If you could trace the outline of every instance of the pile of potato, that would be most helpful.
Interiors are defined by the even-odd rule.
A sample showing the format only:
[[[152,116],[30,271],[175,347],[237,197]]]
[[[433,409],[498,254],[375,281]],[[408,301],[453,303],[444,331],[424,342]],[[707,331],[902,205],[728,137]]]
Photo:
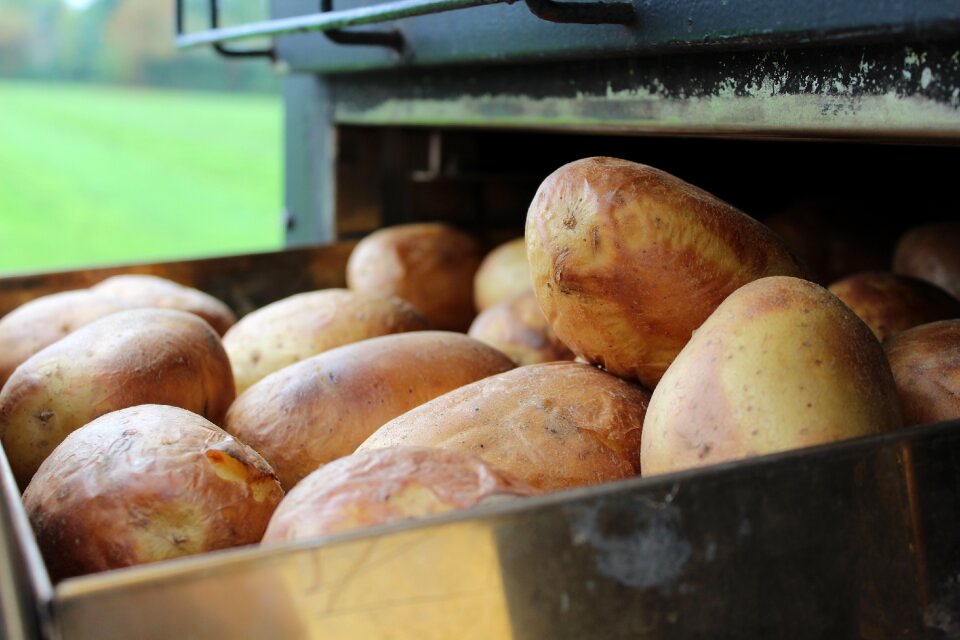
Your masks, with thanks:
[[[211,296],[156,278],[128,276],[34,301],[0,319],[0,439],[23,494],[24,503],[54,579],[240,545],[271,544],[641,475],[664,473],[960,417],[960,226],[949,223],[913,230],[903,237],[893,262],[896,273],[877,271],[873,254],[847,264],[811,241],[811,215],[779,216],[770,224],[784,230],[783,237],[730,205],[661,170],[613,158],[588,158],[561,167],[543,182],[528,210],[525,235],[484,255],[476,239],[443,224],[405,225],[376,231],[357,245],[347,265],[347,288],[309,292],[278,301],[240,319]],[[807,262],[836,281],[827,289],[813,281]],[[851,247],[850,238],[832,244],[828,233],[818,231],[827,247]],[[850,264],[870,265],[871,271],[850,273]]]

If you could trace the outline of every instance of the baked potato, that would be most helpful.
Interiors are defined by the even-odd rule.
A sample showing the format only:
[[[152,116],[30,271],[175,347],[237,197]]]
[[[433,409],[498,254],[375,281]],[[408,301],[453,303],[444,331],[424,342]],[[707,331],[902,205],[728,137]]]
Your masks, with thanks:
[[[190,411],[168,406],[142,405],[108,413],[68,435],[43,463],[23,494],[24,505],[48,569],[53,580],[258,542],[284,493],[267,463],[253,450],[235,440],[220,428]]]

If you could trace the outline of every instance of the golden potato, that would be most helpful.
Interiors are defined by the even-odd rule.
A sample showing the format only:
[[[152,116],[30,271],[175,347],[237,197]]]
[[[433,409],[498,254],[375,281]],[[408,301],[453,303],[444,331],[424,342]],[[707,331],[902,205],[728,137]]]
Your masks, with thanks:
[[[81,327],[112,313],[131,308],[127,302],[88,290],[74,290],[44,296],[26,303],[0,318],[0,389],[17,367],[39,351]]]
[[[374,337],[396,333],[429,329],[429,322],[408,303],[398,298],[353,292],[343,289],[327,289],[292,296],[266,306],[242,318],[223,338],[223,344],[229,356],[238,394],[273,372],[332,348]]]
[[[536,494],[533,488],[493,467],[476,456],[456,451],[409,447],[395,447],[368,451],[341,458],[310,474],[283,500],[271,519],[263,540],[264,545],[311,538],[361,528],[470,508],[492,500]]]
[[[123,300],[134,306],[176,309],[193,313],[204,319],[222,336],[236,321],[236,316],[226,304],[214,297],[196,289],[184,286],[167,279],[151,275],[135,274],[125,274],[108,278],[93,286],[92,291]]]
[[[425,316],[436,329],[466,332],[475,314],[473,300],[473,281],[481,260],[481,248],[471,237],[445,224],[425,223],[401,225],[378,230],[360,241],[351,253],[347,267],[347,282],[350,289],[361,293],[396,296],[409,302]]]
[[[43,463],[23,494],[24,505],[53,580],[258,542],[284,493],[268,465],[254,450],[238,442],[210,422],[186,410],[168,406],[143,405],[112,412],[71,433]]]
[[[907,330],[885,341],[883,345],[893,373],[902,407],[905,425],[915,425],[933,423],[960,418],[960,320],[947,320],[918,326]]]
[[[568,362],[556,362],[522,367],[466,385],[407,412],[384,425],[358,448],[357,452],[393,446],[426,446],[472,453],[540,490],[549,491],[600,483],[639,474],[641,430],[649,394],[642,388],[619,379],[592,366]]]
[[[893,263],[893,272],[922,279],[937,285],[955,297],[960,299],[960,225],[960,221],[950,221],[921,226],[910,230],[901,237],[896,248]]]
[[[881,346],[865,324],[841,301],[816,284],[790,277],[769,277],[745,285],[727,298],[698,330],[667,371],[652,396],[643,429],[641,452],[643,475],[650,475],[787,450],[883,431],[903,426],[893,378]]]
[[[562,166],[542,183],[529,209],[526,224],[526,242],[534,287],[540,306],[558,337],[575,353],[619,376],[653,387],[698,326],[740,285],[768,275],[802,275],[803,269],[768,228],[715,197],[671,175],[648,166],[611,158],[588,158]]]
[[[574,353],[557,338],[542,312],[532,290],[528,290],[490,307],[478,315],[472,324],[468,333],[472,337],[485,343],[503,352],[519,365],[525,365],[564,360],[574,360]]]
[[[272,465],[286,491],[304,477],[323,464],[351,453],[380,426],[410,409],[463,385],[513,368],[513,362],[502,353],[462,334],[434,331],[421,331],[369,339],[324,352],[271,374],[241,394],[227,412],[225,429],[261,453]]]
[[[475,275],[474,284],[475,308],[480,312],[524,292],[532,290],[532,283],[526,251],[526,244],[524,238],[518,238],[497,247],[485,257]]]
[[[201,318],[186,312],[163,309],[137,309],[114,313],[82,327],[34,355],[17,369],[0,392],[0,439],[18,483],[24,488],[41,463],[68,434],[103,414],[131,406],[152,403],[179,406],[220,424],[235,395],[229,362],[216,332]]]
[[[838,297],[865,322],[880,342],[911,327],[939,320],[960,318],[960,301],[935,285],[915,278],[883,272],[865,272],[848,277],[831,285],[828,290]]]

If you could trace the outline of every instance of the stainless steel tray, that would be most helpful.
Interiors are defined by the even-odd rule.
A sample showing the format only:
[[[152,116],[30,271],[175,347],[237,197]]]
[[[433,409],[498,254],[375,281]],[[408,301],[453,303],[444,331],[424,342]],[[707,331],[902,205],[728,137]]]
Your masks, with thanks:
[[[268,549],[250,547],[67,580],[51,588],[5,460],[0,461],[0,520],[4,557],[0,577],[3,622],[9,637],[111,638],[768,638],[952,638],[960,635],[960,420],[667,476],[624,481],[488,507],[449,516]],[[335,247],[303,252],[333,269],[347,249]],[[223,259],[224,271],[239,284],[245,271]],[[0,281],[0,293],[14,290],[13,279]],[[332,273],[310,279],[336,284]]]

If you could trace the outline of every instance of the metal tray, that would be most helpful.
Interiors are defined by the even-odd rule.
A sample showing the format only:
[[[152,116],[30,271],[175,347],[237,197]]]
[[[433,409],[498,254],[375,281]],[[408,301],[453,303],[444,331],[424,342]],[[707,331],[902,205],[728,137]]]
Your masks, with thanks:
[[[960,636],[960,420],[660,477],[629,480],[486,507],[447,516],[268,549],[249,547],[50,583],[5,459],[0,455],[0,598],[6,637],[95,638],[697,638],[947,638]],[[263,274],[270,270],[286,284],[271,286],[277,298],[290,289],[340,285],[349,244],[295,252],[110,270],[195,274],[190,282],[226,283],[249,298],[270,297]],[[0,279],[0,308],[13,297],[99,280],[106,271]]]

